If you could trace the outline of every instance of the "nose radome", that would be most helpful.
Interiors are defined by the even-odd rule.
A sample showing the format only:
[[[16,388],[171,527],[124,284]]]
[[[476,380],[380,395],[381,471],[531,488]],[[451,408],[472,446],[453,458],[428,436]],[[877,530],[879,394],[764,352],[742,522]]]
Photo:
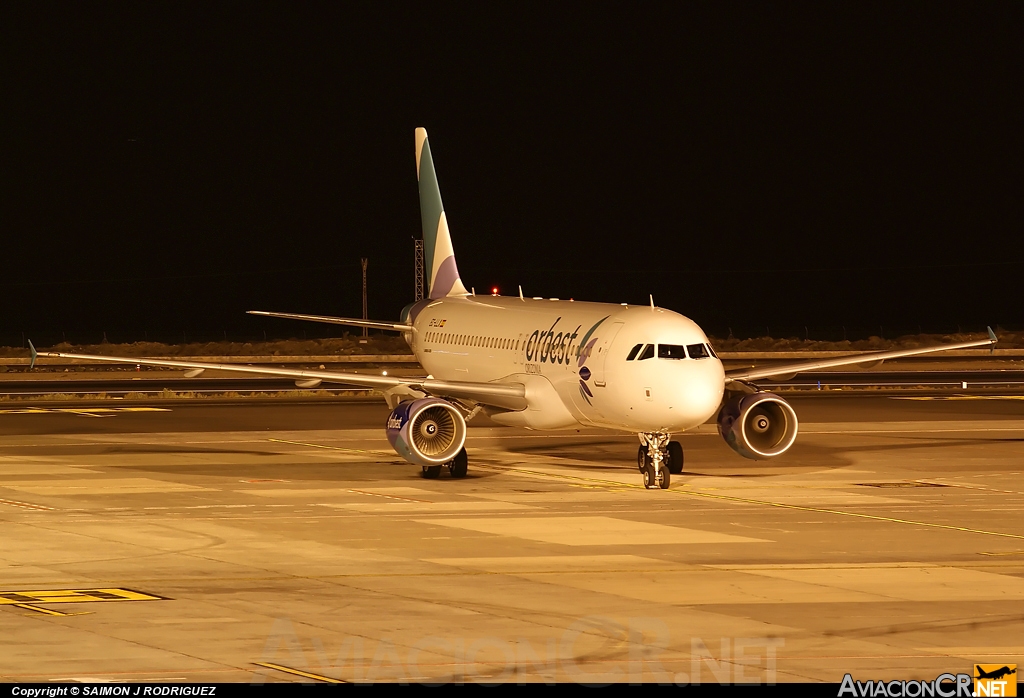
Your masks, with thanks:
[[[717,360],[707,360],[707,364],[703,365],[694,375],[688,376],[683,385],[678,400],[684,403],[686,411],[694,422],[701,423],[716,413],[720,407],[724,391],[725,376],[721,362]]]

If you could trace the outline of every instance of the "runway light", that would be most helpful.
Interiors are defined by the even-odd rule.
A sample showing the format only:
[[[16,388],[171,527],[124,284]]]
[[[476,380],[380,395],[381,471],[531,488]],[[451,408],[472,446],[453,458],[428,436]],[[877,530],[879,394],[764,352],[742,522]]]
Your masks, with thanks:
[[[384,371],[382,371],[382,375],[385,376],[387,376],[388,375],[386,370]]]

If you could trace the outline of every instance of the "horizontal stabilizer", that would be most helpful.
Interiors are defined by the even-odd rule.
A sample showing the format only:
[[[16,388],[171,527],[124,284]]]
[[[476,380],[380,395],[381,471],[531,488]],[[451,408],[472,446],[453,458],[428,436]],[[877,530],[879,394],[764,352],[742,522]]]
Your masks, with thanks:
[[[373,329],[396,331],[404,332],[413,330],[412,325],[395,322],[388,322],[326,316],[260,311],[247,311],[248,314],[271,317],[350,326]]]

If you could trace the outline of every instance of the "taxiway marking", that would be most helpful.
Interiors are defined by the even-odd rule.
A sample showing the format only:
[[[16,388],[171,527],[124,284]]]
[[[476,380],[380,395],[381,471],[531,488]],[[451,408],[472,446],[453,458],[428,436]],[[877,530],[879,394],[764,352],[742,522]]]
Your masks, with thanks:
[[[36,511],[54,511],[54,509],[50,507],[12,500],[6,499],[0,499],[0,504]]]
[[[254,665],[263,667],[306,678],[334,684],[347,683],[346,681],[304,671],[269,662],[253,662]]]
[[[384,450],[368,450],[329,446],[319,444],[286,440],[273,438],[269,438],[267,441],[278,443],[282,443],[331,450],[362,454],[379,455],[383,454],[392,455]]]
[[[158,596],[121,588],[110,588],[108,589],[67,589],[23,591],[0,591],[0,605],[8,605],[21,606],[25,604],[39,604],[111,601],[132,601],[165,600],[165,597]]]
[[[950,396],[895,396],[890,399],[924,401],[933,400],[937,401],[954,400],[1024,400],[1024,395],[952,395]]]
[[[61,617],[66,617],[89,614],[92,612],[82,612],[68,613],[44,608],[30,604],[16,603],[18,604],[10,604],[14,607],[29,610],[47,615]]]
[[[0,410],[0,415],[25,414],[74,414],[79,416],[99,418],[113,416],[118,413],[147,412],[170,412],[171,410],[166,408],[144,407],[127,407],[109,408],[105,407],[89,408],[51,408],[29,407],[30,408],[10,409]]]
[[[728,495],[677,489],[670,489],[664,491],[679,496],[687,496],[702,497],[740,503],[835,515],[901,524],[918,526],[1024,540],[1023,535],[958,526],[839,510],[772,502]],[[589,477],[548,473],[520,468],[491,465],[476,465],[475,467],[502,472],[515,472],[539,477],[575,481],[579,483],[593,483],[599,486],[614,488],[644,489],[642,485],[633,485]],[[268,441],[326,449],[371,453],[367,451],[276,439],[272,438]]]
[[[928,522],[839,510],[821,508],[767,501],[721,494],[678,489],[661,490],[661,491],[679,496],[701,497],[732,502],[851,517],[879,521],[918,526],[1024,540],[1023,535]],[[515,472],[539,477],[590,482],[613,488],[643,489],[643,485],[635,485],[587,477],[547,473],[519,468],[490,465],[478,465],[474,467],[494,470],[500,472]]]
[[[431,504],[435,503],[426,500],[416,499],[393,495],[389,495],[378,493],[369,492],[353,489],[348,489],[345,491],[352,493],[369,496],[379,497],[383,498],[416,503],[426,503]]]

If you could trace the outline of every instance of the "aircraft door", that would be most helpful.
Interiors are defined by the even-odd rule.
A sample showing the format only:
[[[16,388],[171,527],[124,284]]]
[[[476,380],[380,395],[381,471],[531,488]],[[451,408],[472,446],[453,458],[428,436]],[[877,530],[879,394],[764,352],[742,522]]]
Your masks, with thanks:
[[[596,351],[592,354],[591,369],[593,376],[595,387],[605,387],[606,383],[605,376],[605,367],[607,355],[610,347],[615,337],[621,329],[624,323],[622,322],[616,322],[611,324],[604,336],[600,337]]]

